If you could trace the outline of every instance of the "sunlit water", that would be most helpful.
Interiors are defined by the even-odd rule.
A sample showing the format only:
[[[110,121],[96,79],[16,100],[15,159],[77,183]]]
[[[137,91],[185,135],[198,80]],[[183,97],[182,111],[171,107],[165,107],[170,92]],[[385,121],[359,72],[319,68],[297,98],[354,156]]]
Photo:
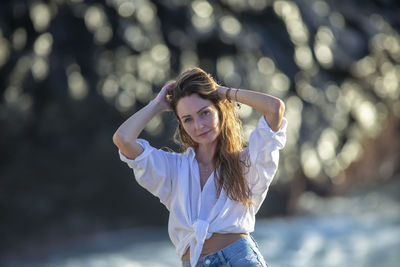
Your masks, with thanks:
[[[395,267],[400,266],[400,218],[399,199],[396,195],[400,188],[398,183],[382,189],[365,193],[353,194],[348,197],[339,197],[323,200],[311,194],[307,194],[302,197],[298,205],[302,215],[289,218],[269,219],[258,219],[254,236],[258,242],[262,253],[270,266],[277,267],[305,266],[310,267],[348,266],[355,267],[377,266],[382,267]],[[180,261],[173,246],[169,241],[166,227],[152,228],[143,228],[98,234],[79,241],[66,244],[60,244],[49,253],[33,260],[17,260],[10,262],[5,266],[36,266],[95,267],[110,266],[136,267],[145,266],[180,266]]]

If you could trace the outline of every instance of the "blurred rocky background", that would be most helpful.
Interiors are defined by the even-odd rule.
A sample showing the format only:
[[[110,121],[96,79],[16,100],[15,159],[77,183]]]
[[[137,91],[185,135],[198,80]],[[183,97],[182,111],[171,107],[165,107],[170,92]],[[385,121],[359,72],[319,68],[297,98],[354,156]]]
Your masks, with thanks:
[[[394,0],[376,0],[372,1],[344,0],[222,0],[218,1],[150,0],[70,0],[24,1],[16,0],[0,2],[0,256],[34,246],[38,243],[106,230],[121,229],[144,225],[166,225],[168,213],[158,200],[137,185],[129,168],[121,162],[111,139],[115,130],[131,114],[145,105],[167,83],[188,67],[199,66],[212,74],[218,82],[228,86],[266,92],[283,99],[286,104],[286,116],[289,122],[287,147],[282,151],[279,171],[258,217],[296,214],[296,203],[303,192],[313,192],[320,196],[339,195],[359,187],[372,187],[397,179],[400,169],[400,3]],[[162,114],[151,121],[141,136],[157,147],[166,146],[177,149],[171,138],[176,125],[172,114]],[[239,111],[247,137],[261,115],[243,105]]]

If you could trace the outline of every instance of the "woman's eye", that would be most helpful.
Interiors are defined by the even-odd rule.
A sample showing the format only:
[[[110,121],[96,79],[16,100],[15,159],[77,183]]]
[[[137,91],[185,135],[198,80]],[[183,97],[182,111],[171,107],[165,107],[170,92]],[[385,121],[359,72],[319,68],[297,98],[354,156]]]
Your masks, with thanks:
[[[184,123],[186,123],[190,121],[191,119],[190,118],[186,118],[185,120],[184,118]]]
[[[209,111],[205,111],[201,114],[206,115],[210,114],[209,113]]]

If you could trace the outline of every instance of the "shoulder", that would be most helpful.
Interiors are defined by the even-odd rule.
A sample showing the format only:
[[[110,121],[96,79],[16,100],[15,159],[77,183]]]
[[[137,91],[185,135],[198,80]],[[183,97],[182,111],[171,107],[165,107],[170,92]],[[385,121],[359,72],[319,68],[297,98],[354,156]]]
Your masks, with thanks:
[[[147,140],[143,139],[137,139],[138,144],[139,144],[143,147],[144,151],[142,154],[140,158],[152,155],[157,156],[155,155],[161,156],[169,160],[177,160],[175,161],[189,160],[193,159],[195,157],[195,153],[194,148],[190,147],[183,152],[177,152],[170,148],[171,147],[164,146],[160,148],[157,148],[151,145],[150,144]]]

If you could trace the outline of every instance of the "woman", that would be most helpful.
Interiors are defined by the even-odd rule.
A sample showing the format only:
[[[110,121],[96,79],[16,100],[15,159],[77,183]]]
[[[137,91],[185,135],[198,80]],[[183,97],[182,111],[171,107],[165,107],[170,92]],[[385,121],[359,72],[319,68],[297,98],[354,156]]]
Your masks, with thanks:
[[[170,83],[163,87],[155,99],[124,122],[113,136],[114,143],[119,148],[120,158],[132,168],[138,183],[160,199],[170,212],[168,229],[170,237],[182,262],[182,266],[267,266],[250,232],[254,231],[255,215],[266,196],[268,188],[277,169],[279,157],[279,150],[283,148],[286,140],[285,132],[287,122],[283,117],[284,105],[281,100],[263,93],[240,89],[233,89],[218,85],[211,76],[199,68],[193,68],[182,73],[175,82]],[[173,153],[153,148],[146,140],[138,139],[139,134],[150,120],[157,114],[164,111],[173,111],[179,123],[175,137],[183,148],[184,153]],[[243,149],[241,124],[232,101],[249,105],[263,114],[256,128],[250,135],[248,148]]]

